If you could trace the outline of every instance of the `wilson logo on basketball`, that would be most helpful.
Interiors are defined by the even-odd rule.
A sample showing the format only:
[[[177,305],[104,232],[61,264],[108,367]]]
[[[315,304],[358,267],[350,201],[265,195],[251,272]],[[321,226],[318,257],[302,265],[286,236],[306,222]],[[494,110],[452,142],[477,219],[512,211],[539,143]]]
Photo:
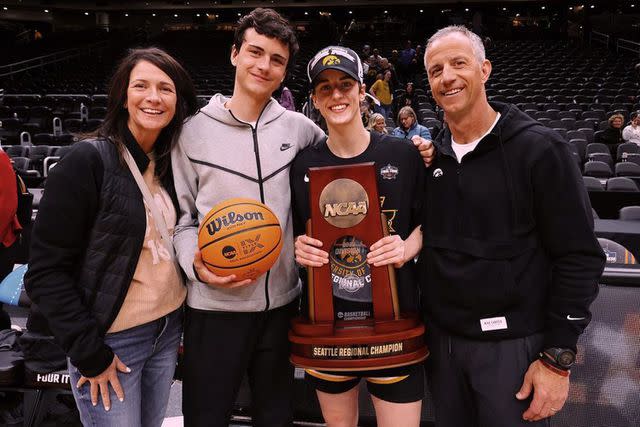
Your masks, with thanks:
[[[237,253],[236,249],[232,246],[225,246],[222,250],[222,255],[227,259],[233,259],[235,256],[236,258]]]
[[[341,216],[366,214],[368,210],[367,204],[364,200],[359,202],[345,202],[329,204],[325,204],[324,215],[325,218],[330,217]]]
[[[206,228],[210,236],[213,236],[216,232],[220,231],[223,227],[228,227],[234,224],[239,223],[245,221],[264,220],[263,214],[260,212],[246,212],[242,214],[234,212],[229,212],[229,213],[214,220],[206,225]]]

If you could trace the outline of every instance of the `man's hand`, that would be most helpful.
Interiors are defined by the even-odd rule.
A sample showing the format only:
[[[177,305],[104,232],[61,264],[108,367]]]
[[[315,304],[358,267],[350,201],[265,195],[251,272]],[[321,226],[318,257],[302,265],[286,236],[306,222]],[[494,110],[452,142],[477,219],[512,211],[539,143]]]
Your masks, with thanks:
[[[530,421],[537,421],[554,415],[561,410],[568,396],[569,386],[569,376],[565,377],[553,372],[544,366],[540,360],[536,360],[530,366],[525,375],[523,384],[515,397],[521,400],[527,399],[533,390],[533,398],[529,407],[523,414],[523,419]]]
[[[401,268],[407,260],[405,258],[405,241],[401,239],[399,235],[390,235],[382,238],[376,242],[370,247],[370,251],[367,255],[367,262],[377,267],[391,264],[396,268]]]
[[[322,246],[322,242],[320,240],[314,239],[306,235],[300,235],[295,240],[295,258],[297,263],[306,267],[320,267],[329,262],[328,253],[318,248]]]
[[[119,381],[117,372],[129,373],[132,371],[122,362],[121,362],[117,355],[114,355],[112,362],[108,368],[100,374],[94,377],[89,377],[81,376],[76,385],[77,388],[81,388],[86,382],[90,382],[90,389],[91,401],[94,407],[98,404],[98,393],[100,393],[105,411],[109,411],[111,406],[109,392],[109,384],[110,384],[119,400],[124,402],[124,391],[121,386]]]
[[[199,280],[205,284],[210,285],[227,288],[234,288],[244,286],[252,282],[254,280],[248,279],[240,281],[236,281],[236,276],[232,274],[228,276],[219,276],[207,269],[203,262],[200,250],[196,250],[193,263],[193,267]]]
[[[432,142],[423,138],[417,135],[412,137],[412,141],[419,151],[422,157],[426,167],[430,166],[434,159],[435,153],[435,149]]]

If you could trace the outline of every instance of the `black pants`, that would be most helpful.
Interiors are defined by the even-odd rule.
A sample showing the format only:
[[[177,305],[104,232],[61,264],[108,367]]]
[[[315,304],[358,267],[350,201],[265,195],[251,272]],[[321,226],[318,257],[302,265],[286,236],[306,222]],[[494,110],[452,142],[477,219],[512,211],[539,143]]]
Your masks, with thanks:
[[[489,427],[550,426],[549,419],[533,422],[523,420],[522,415],[530,405],[533,391],[528,399],[521,401],[514,397],[521,387],[527,368],[536,358],[541,348],[543,339],[542,334],[535,334],[524,338],[496,341],[477,341],[451,335],[429,323],[427,325],[427,344],[431,352],[425,363],[429,388],[434,400],[436,427]]]
[[[268,427],[288,426],[292,424],[293,368],[289,361],[289,343],[287,335],[291,317],[295,314],[297,306],[296,301],[284,307],[264,312],[225,312],[196,310],[187,307],[186,312],[184,339],[183,413],[185,426],[227,427],[242,379],[247,373],[251,390],[253,425]]]

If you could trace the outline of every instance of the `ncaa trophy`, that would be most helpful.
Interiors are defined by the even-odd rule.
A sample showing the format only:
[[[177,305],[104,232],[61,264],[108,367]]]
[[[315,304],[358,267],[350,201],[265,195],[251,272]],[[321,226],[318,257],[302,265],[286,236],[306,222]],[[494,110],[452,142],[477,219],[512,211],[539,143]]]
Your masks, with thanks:
[[[291,362],[298,367],[331,371],[352,371],[378,369],[408,365],[424,360],[429,355],[423,339],[425,329],[417,314],[400,313],[393,265],[377,267],[367,264],[366,257],[370,246],[388,233],[386,219],[380,210],[374,162],[353,165],[309,168],[310,202],[310,219],[307,223],[307,235],[323,241],[323,250],[329,253],[329,263],[317,268],[307,267],[308,315],[293,319],[289,337],[291,344]]]

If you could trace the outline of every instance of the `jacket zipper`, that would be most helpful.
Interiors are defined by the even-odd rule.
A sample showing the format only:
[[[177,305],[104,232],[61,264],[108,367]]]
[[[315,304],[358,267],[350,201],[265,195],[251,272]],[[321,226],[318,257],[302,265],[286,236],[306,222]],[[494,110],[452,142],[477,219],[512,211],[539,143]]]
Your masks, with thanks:
[[[265,204],[264,190],[262,176],[261,165],[260,161],[259,148],[257,134],[257,121],[255,127],[251,126],[254,148],[254,153],[256,161],[257,169],[258,180],[260,195],[261,202]],[[268,288],[269,274],[271,270],[268,270],[265,279],[265,299],[266,303],[264,311],[266,311],[269,309],[270,303]]]
[[[257,168],[258,182],[260,194],[260,199],[261,203],[265,203],[264,191],[261,167],[257,134],[258,123],[265,110],[271,101],[269,101],[263,108],[258,117],[254,126],[238,119],[230,109],[229,112],[234,119],[239,122],[249,126],[251,128],[254,148],[254,152]],[[266,302],[264,311],[268,311],[270,306],[270,301],[268,289],[270,269],[265,276],[265,302]]]

